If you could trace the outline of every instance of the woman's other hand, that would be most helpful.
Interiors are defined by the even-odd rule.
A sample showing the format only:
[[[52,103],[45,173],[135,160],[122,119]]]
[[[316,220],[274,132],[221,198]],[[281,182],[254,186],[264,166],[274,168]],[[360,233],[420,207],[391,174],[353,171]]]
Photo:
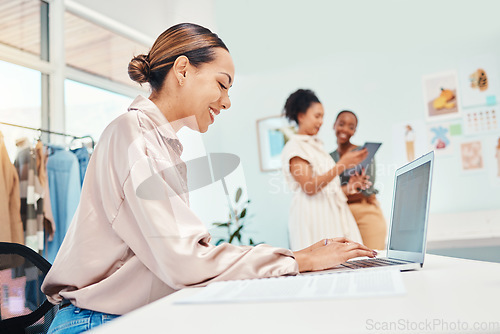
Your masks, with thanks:
[[[349,182],[346,186],[346,195],[350,195],[355,194],[361,191],[361,190],[365,190],[371,187],[373,183],[369,181],[369,176],[367,175],[365,170],[363,170],[361,174],[356,173],[349,178]]]
[[[335,238],[333,239],[325,239],[310,246],[294,253],[295,258],[299,266],[299,272],[326,270],[332,268],[352,258],[359,257],[375,257],[377,253],[363,245],[352,241],[346,238]]]
[[[337,165],[343,165],[345,170],[352,168],[353,168],[364,160],[368,155],[368,151],[365,147],[364,149],[354,151],[350,151],[343,154],[339,161],[338,160]]]

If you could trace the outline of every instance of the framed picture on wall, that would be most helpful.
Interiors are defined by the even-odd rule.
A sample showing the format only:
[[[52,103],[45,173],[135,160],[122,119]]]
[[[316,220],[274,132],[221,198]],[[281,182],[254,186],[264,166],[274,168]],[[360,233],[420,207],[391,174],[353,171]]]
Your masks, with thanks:
[[[460,81],[461,101],[463,107],[488,106],[496,105],[500,94],[500,85],[496,57],[491,54],[486,54],[465,59],[460,63],[459,80]]]
[[[462,142],[460,150],[461,155],[462,169],[464,171],[476,171],[484,169],[484,159],[482,149],[482,143],[478,139],[474,141]]]
[[[260,169],[264,172],[278,170],[281,168],[281,153],[285,144],[296,131],[295,127],[291,125],[287,119],[283,116],[272,116],[263,118],[256,121],[257,132],[260,164]]]
[[[409,120],[393,125],[393,156],[400,166],[414,160],[418,157],[428,152],[427,137],[427,128],[426,123],[422,120]]]
[[[428,124],[428,128],[429,150],[433,150],[437,156],[452,156],[455,152],[454,148],[456,139],[456,124],[451,122],[442,122],[438,123]]]
[[[460,109],[460,97],[458,89],[458,77],[456,71],[449,71],[423,76],[423,88],[426,117],[427,121],[433,121],[437,120],[457,118],[461,116]]]

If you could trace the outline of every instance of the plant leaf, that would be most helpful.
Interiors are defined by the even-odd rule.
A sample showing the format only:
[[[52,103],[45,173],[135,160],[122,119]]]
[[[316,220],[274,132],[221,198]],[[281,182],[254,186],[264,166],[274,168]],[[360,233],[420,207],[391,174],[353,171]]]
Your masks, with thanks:
[[[233,234],[238,235],[240,235],[242,228],[243,230],[244,225],[240,225],[234,232]]]
[[[247,209],[245,209],[247,208],[243,209],[239,217],[240,219],[245,217],[246,215]]]
[[[240,225],[231,235],[229,240],[229,244],[230,242],[231,244],[235,237],[236,238],[241,242],[241,235],[240,233],[244,226],[245,225]]]
[[[242,187],[238,188],[236,193],[235,200],[236,204],[239,201],[242,194],[242,189],[240,188]]]
[[[226,240],[222,239],[220,239],[216,242],[216,246],[224,242]]]

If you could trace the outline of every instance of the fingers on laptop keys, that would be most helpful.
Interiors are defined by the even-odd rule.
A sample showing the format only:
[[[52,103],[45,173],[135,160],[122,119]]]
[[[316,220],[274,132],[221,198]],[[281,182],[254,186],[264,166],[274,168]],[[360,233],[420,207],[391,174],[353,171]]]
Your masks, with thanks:
[[[364,245],[353,241],[348,239],[347,238],[344,242],[344,243],[347,247],[348,252],[349,251],[353,251],[357,254],[359,254],[358,257],[361,256],[375,257],[378,253],[374,250],[370,249]]]
[[[353,241],[347,238],[343,237],[338,237],[336,238],[328,239],[324,239],[323,244],[324,242],[324,247],[325,246],[334,242],[342,244],[346,247],[345,252],[352,252],[353,257],[360,257],[364,256],[371,257],[375,257],[378,253],[374,250],[370,249],[364,245]]]

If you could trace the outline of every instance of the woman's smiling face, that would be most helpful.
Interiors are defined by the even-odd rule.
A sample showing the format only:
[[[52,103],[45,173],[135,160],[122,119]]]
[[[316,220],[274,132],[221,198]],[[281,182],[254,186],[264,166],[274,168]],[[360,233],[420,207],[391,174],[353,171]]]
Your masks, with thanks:
[[[195,116],[197,128],[193,129],[202,133],[206,132],[222,109],[226,109],[230,108],[231,104],[228,93],[228,90],[231,86],[234,80],[234,65],[229,52],[222,48],[214,48],[215,58],[212,62],[203,64],[198,67],[191,66],[191,70],[186,72],[186,78],[183,89],[183,93],[187,97],[183,99],[186,103],[183,107],[186,116]]]
[[[357,125],[357,119],[352,113],[348,112],[342,112],[339,116],[335,123],[333,128],[337,139],[337,144],[342,144],[350,142],[350,138],[355,134]]]

